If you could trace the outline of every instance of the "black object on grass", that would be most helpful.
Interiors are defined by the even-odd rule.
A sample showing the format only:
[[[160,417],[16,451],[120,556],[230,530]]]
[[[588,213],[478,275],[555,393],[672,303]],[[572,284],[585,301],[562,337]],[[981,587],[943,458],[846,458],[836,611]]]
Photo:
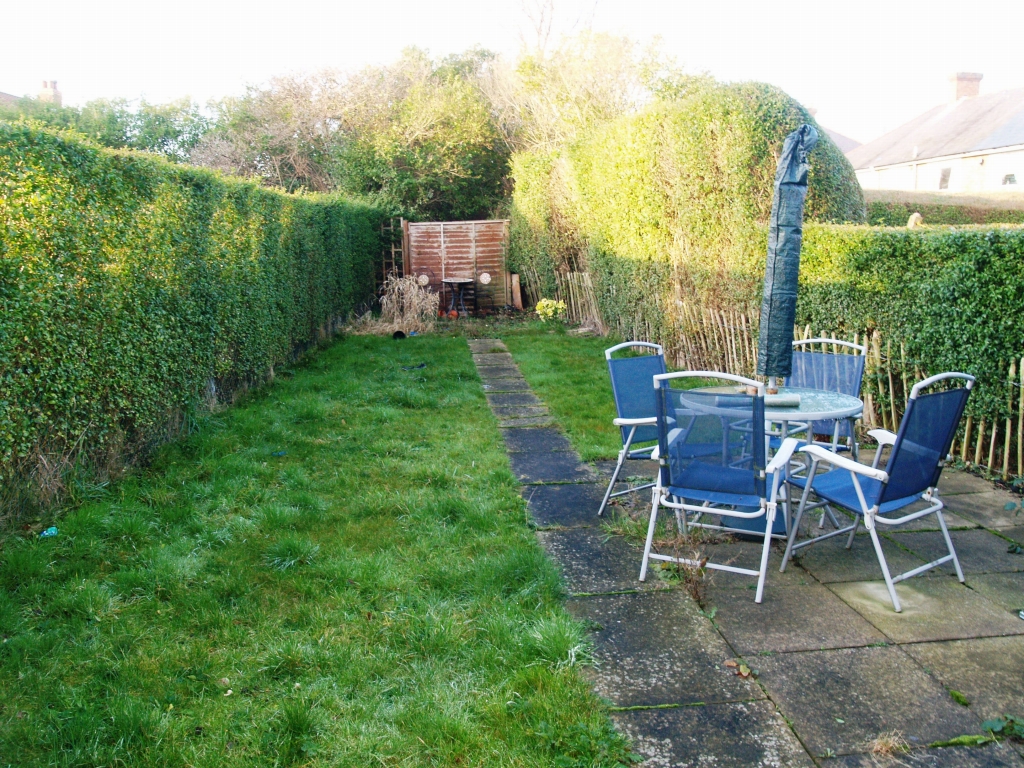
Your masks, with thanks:
[[[419,364],[412,366],[402,366],[402,369],[407,371],[412,370],[424,369],[427,365],[426,361]]]
[[[401,330],[397,330],[393,332],[392,337],[394,340],[398,340],[406,338],[406,334]]]

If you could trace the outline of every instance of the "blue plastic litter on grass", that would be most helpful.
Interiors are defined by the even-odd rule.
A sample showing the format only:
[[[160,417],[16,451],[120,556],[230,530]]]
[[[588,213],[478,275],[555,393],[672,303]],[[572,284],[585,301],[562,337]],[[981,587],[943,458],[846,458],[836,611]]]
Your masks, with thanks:
[[[286,455],[286,451],[276,451],[278,452],[273,452],[271,455],[275,457],[282,457]]]
[[[58,531],[57,527],[52,526],[40,532],[39,537],[44,538],[54,537],[58,535]]]

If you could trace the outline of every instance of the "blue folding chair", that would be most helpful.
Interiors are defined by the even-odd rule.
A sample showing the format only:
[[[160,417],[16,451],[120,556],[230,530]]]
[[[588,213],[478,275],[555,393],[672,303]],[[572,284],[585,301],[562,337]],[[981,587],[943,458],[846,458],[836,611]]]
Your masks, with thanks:
[[[755,601],[761,603],[778,499],[785,501],[786,488],[783,478],[791,456],[799,443],[795,438],[786,439],[769,465],[765,465],[764,383],[729,374],[703,371],[687,371],[654,376],[657,416],[659,476],[653,492],[652,509],[639,580],[645,581],[649,560],[669,561],[697,568],[709,568],[758,577]],[[677,523],[684,532],[691,526],[728,530],[724,519],[751,520],[764,517],[764,541],[758,570],[680,558],[651,552],[660,507],[675,509]],[[756,389],[755,397],[737,391],[734,385],[683,389],[672,385],[705,384],[708,379],[739,383]],[[704,514],[721,515],[723,526],[698,522]],[[687,513],[697,516],[693,522],[687,522]]]
[[[784,386],[824,390],[859,397],[865,366],[866,347],[846,341],[820,338],[793,341],[792,372],[784,381]],[[806,430],[809,442],[814,443],[814,435],[833,435],[830,443],[816,443],[826,445],[833,451],[848,450],[857,458],[857,447],[853,419],[813,421],[806,425],[791,425],[790,435]],[[814,352],[814,344],[826,349],[830,346],[853,350],[854,353]],[[846,445],[840,445],[840,438],[846,438]]]
[[[649,460],[654,446],[633,449],[633,443],[648,443],[657,440],[655,396],[652,386],[652,377],[667,371],[662,346],[653,343],[632,341],[617,345],[605,350],[618,417],[613,422],[620,430],[623,446],[598,513],[600,517],[611,498],[653,487],[653,482],[616,492],[612,492],[626,459]],[[639,356],[612,358],[617,351],[637,347],[653,349],[656,353]]]
[[[961,583],[964,577],[942,513],[944,505],[938,494],[937,484],[975,379],[971,375],[950,372],[928,378],[913,387],[897,435],[882,429],[870,432],[880,442],[873,466],[863,465],[815,445],[799,448],[812,459],[807,478],[791,476],[788,483],[803,489],[797,513],[780,570],[784,570],[794,551],[822,540],[848,532],[847,549],[851,548],[862,519],[872,541],[895,611],[902,611],[893,585],[951,560]],[[935,513],[949,553],[929,563],[896,576],[891,576],[877,535],[877,525],[898,526]],[[830,502],[855,514],[853,525],[796,543],[800,523],[812,492],[819,498],[817,506]],[[920,393],[937,383],[963,379],[964,386],[924,394]],[[894,518],[891,514],[920,500],[931,504],[925,509]],[[877,467],[884,446],[892,446],[885,470]],[[819,475],[817,470],[822,461],[836,469]]]

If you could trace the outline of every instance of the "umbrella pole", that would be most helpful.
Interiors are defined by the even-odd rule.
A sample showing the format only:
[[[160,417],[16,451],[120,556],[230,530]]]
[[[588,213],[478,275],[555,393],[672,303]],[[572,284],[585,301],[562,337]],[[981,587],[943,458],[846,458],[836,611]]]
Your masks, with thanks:
[[[777,394],[778,392],[777,377],[773,376],[769,376],[766,391],[769,394]]]

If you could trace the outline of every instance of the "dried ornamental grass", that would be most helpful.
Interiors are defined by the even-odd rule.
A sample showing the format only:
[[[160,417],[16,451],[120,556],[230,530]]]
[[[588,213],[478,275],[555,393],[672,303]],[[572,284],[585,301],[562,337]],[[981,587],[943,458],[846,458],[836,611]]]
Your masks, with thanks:
[[[389,273],[381,289],[381,314],[379,318],[374,318],[368,313],[359,318],[353,326],[354,333],[373,334],[389,334],[395,331],[425,333],[434,329],[439,309],[440,295],[421,285],[415,276],[400,277]]]

